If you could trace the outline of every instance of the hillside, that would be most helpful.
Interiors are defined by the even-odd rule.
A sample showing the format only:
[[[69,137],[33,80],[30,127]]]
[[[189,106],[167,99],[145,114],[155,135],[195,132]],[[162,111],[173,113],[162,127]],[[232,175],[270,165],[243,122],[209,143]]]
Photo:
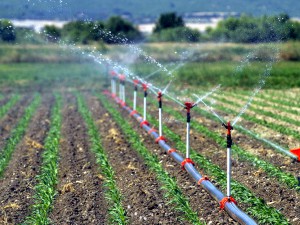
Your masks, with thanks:
[[[188,2],[184,0],[176,0],[178,1],[166,0],[162,1],[158,0],[145,0],[141,1],[135,0],[118,0],[114,1],[108,0],[90,0],[86,1],[78,0],[29,0],[25,1],[15,0],[1,0],[0,5],[0,18],[33,19],[58,19],[62,20],[77,19],[105,19],[112,15],[126,15],[131,21],[140,21],[146,18],[155,19],[161,12],[175,11],[181,14],[192,12],[230,12],[249,13],[255,15],[286,13],[293,17],[300,17],[300,2],[297,0],[286,0],[283,5],[281,0],[274,0],[270,1],[266,0],[247,0],[247,2],[238,0],[213,0],[209,1],[205,0],[189,0]]]

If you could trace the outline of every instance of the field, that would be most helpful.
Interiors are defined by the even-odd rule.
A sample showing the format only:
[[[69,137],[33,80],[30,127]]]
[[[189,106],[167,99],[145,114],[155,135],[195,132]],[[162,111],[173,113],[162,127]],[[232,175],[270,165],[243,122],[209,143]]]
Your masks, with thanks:
[[[189,176],[153,139],[127,111],[109,94],[104,94],[104,90],[110,91],[110,79],[107,68],[75,53],[62,50],[56,46],[8,46],[0,47],[0,130],[0,224],[225,224],[239,224],[225,211],[220,209],[219,202],[212,198],[206,190]],[[299,161],[284,152],[300,147],[299,61],[290,59],[297,54],[290,47],[299,43],[289,43],[281,46],[280,61],[274,63],[272,72],[267,78],[267,87],[257,95],[232,132],[232,175],[231,192],[239,208],[260,224],[300,224],[300,206]],[[254,46],[224,45],[219,52],[213,44],[207,51],[210,57],[200,60],[198,52],[194,53],[195,59],[177,70],[171,93],[181,100],[195,93],[203,95],[219,82],[225,87],[203,100],[227,121],[237,115],[252,93],[259,77],[256,73],[261,72],[267,63],[261,59],[247,64],[245,69],[248,79],[239,74],[234,77],[229,76],[240,63],[241,57]],[[226,193],[226,131],[221,124],[202,103],[191,110],[191,157],[197,170],[222,192]],[[163,132],[168,144],[181,155],[185,156],[186,126],[185,110],[167,97],[163,97]],[[144,50],[166,65],[179,59],[172,57],[171,52],[194,46],[165,46],[145,45]],[[147,119],[151,127],[158,129],[157,98],[149,92],[147,110]],[[135,57],[129,67],[136,72],[145,76],[153,70],[150,63]],[[110,47],[106,49],[108,56],[116,60],[122,58],[118,53],[126,54],[125,47]],[[132,108],[133,85],[126,83],[126,104]],[[137,102],[137,112],[143,116],[143,90],[139,88]],[[161,81],[154,77],[155,84]]]

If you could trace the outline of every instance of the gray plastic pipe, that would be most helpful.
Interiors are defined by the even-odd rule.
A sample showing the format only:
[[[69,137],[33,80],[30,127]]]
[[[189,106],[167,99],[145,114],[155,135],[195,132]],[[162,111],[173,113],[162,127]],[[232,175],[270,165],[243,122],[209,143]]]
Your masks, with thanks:
[[[207,179],[201,175],[191,163],[186,163],[184,166],[185,169],[197,183],[203,187],[214,199],[220,203],[226,196],[218,189]],[[244,212],[240,209],[237,206],[234,202],[226,202],[224,208],[231,217],[238,222],[243,225],[258,225],[255,221]],[[143,118],[137,112],[132,110],[129,106],[123,105],[122,107],[141,124],[143,129],[148,133],[155,139],[159,137],[158,133],[150,127],[148,122],[143,120]],[[178,163],[181,164],[184,160],[184,158],[168,145],[164,140],[160,140],[158,143],[165,151],[167,153]]]

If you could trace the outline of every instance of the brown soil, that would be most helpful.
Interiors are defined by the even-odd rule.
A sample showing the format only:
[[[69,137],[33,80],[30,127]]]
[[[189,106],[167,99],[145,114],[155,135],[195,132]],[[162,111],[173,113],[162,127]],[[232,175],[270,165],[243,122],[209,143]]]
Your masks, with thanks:
[[[94,117],[98,123],[102,139],[102,143],[105,149],[109,159],[109,161],[115,172],[118,187],[123,197],[122,203],[127,212],[127,216],[129,217],[129,224],[183,224],[178,219],[180,213],[174,211],[163,196],[163,192],[160,188],[160,185],[156,179],[154,174],[150,171],[138,154],[131,148],[129,143],[126,140],[126,136],[121,132],[119,127],[115,123],[111,121],[111,117],[95,98],[89,96],[88,101]]]
[[[3,176],[0,181],[0,224],[20,224],[29,213],[29,207],[33,202],[32,197],[34,193],[34,187],[36,183],[35,177],[38,173],[41,162],[41,153],[43,150],[43,143],[49,128],[50,109],[53,103],[53,97],[47,96],[42,97],[42,104],[32,119],[24,137],[20,144],[16,148],[12,156],[12,158]]]
[[[2,149],[5,145],[6,142],[10,135],[11,130],[15,127],[19,120],[23,115],[26,107],[29,103],[30,100],[28,96],[24,96],[19,102],[10,109],[6,115],[0,121],[0,135],[1,133],[0,142],[0,149]]]
[[[76,100],[73,96],[67,95],[65,99],[65,106],[63,110],[62,140],[60,149],[59,174],[58,194],[54,203],[54,209],[50,216],[51,221],[55,224],[107,224],[107,208],[102,186],[102,179],[97,166],[95,162],[95,158],[90,149],[88,136],[84,121],[77,110]]]
[[[141,133],[141,139],[146,147],[157,155],[164,168],[171,176],[176,178],[178,184],[182,191],[184,195],[188,197],[192,208],[194,210],[198,213],[199,217],[208,224],[237,224],[226,212],[220,211],[219,207],[219,203],[214,200],[204,189],[201,189],[187,173],[181,170],[180,166],[174,160],[164,153],[161,149],[147,133],[139,127],[137,122],[129,116],[129,114],[123,110],[121,111],[123,117],[126,117],[136,132]],[[170,146],[176,146],[172,143],[168,142]],[[200,169],[201,174],[205,175],[205,173]],[[212,178],[212,182],[215,183],[213,180]],[[186,134],[181,134],[184,136]]]

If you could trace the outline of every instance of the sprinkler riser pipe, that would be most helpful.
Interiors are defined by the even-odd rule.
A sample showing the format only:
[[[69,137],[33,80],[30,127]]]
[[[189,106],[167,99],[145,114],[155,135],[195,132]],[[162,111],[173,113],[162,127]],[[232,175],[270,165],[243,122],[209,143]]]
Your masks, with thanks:
[[[147,98],[145,95],[144,100],[144,107],[143,118],[145,122],[146,119],[146,108],[147,102]]]
[[[225,211],[233,218],[238,222],[243,225],[257,225],[257,223],[245,213],[240,209],[232,202],[227,202],[225,205]],[[219,202],[226,196],[218,189],[209,181],[209,180],[205,180],[201,182],[201,186],[217,201]],[[191,175],[193,179],[197,182],[202,178],[201,174],[196,170],[196,168],[189,163],[186,163],[185,166],[186,171]],[[180,164],[184,161],[183,157],[176,152],[172,152],[170,155],[176,162]],[[164,140],[160,140],[158,144],[164,149],[166,153],[171,149],[172,149]],[[140,116],[140,115],[136,113],[132,116],[139,121],[137,122],[141,122],[143,121]],[[142,127],[147,133],[151,130],[151,127],[144,124]],[[158,135],[155,131],[152,131],[150,135],[155,139],[159,137],[159,133]],[[123,106],[124,109],[130,114],[133,110],[131,109],[127,106]]]
[[[162,136],[162,108],[159,108],[159,136]]]
[[[190,158],[190,122],[187,122],[186,133],[186,158]]]
[[[138,91],[134,90],[134,94],[133,103],[133,110],[136,110],[136,106],[137,96],[137,92]]]
[[[231,148],[227,148],[227,197],[229,198],[231,195]]]

